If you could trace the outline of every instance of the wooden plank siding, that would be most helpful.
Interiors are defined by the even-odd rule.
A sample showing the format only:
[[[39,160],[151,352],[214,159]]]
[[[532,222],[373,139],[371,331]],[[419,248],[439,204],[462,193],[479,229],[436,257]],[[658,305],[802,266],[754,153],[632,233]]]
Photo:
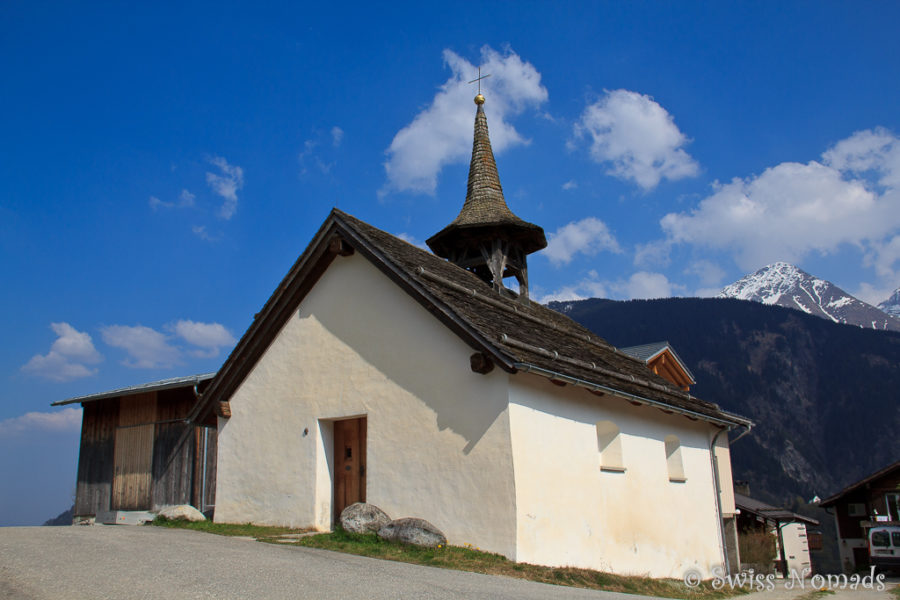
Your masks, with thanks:
[[[119,413],[119,425],[116,431],[113,487],[111,507],[114,510],[146,510],[150,502],[151,486],[152,480],[151,475],[157,406],[157,392],[149,392],[128,397],[128,401],[120,404]]]
[[[152,507],[156,509],[168,504],[193,504],[192,491],[194,451],[194,435],[191,427],[183,421],[193,405],[194,399],[193,392],[189,388],[161,391],[158,405],[157,420],[156,446],[154,450]]]
[[[119,399],[113,398],[89,403],[84,405],[76,490],[75,516],[95,515],[99,511],[109,510],[114,463],[113,464],[115,432],[118,421]]]
[[[204,476],[204,494],[203,503],[204,507],[215,507],[216,487],[217,457],[217,429],[208,427],[204,429],[206,436],[206,460]]]
[[[112,510],[157,510],[166,504],[190,504],[202,510],[214,505],[216,468],[217,432],[215,428],[188,425],[184,422],[195,402],[192,386],[137,394],[84,403],[81,443],[76,491],[75,516],[89,516]]]
[[[152,459],[154,436],[154,424],[120,427],[116,430],[115,449],[115,464],[111,508],[115,510],[146,510],[150,501]]]

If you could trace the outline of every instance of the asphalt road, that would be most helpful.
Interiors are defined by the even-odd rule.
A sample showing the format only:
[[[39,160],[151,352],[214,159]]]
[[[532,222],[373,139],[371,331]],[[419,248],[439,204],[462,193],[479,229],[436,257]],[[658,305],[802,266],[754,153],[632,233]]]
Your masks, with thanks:
[[[404,564],[306,548],[274,545],[189,531],[149,527],[99,526],[91,527],[50,527],[0,528],[0,599],[19,600],[138,599],[142,600],[219,599],[363,599],[372,600],[476,598],[534,600],[572,599],[635,600],[636,596],[547,585],[514,579]]]

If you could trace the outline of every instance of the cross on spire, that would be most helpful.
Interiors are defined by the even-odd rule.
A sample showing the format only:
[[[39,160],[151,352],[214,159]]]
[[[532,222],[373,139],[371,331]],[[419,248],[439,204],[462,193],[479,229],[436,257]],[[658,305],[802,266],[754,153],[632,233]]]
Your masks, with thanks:
[[[470,84],[478,82],[478,94],[481,95],[481,80],[487,78],[491,76],[491,73],[483,76],[481,74],[481,68],[479,65],[478,70],[478,77],[468,82]]]

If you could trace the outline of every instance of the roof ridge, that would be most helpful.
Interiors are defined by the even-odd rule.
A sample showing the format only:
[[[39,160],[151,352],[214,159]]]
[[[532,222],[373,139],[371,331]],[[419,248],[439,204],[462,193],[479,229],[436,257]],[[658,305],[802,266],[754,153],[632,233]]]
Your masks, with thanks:
[[[685,399],[699,401],[699,399],[686,392],[642,378],[627,374],[614,371],[598,365],[594,362],[589,362],[566,356],[554,350],[550,350],[512,338],[504,333],[500,338],[501,343],[543,355],[548,358],[565,362],[621,380],[629,382],[644,387],[679,396]]]
[[[476,290],[449,280],[435,273],[430,272],[420,265],[416,270],[420,276],[424,277],[468,295],[485,303],[533,322],[567,334],[579,340],[608,351],[613,351],[619,356],[643,366],[645,363],[639,359],[626,353],[602,338],[589,332],[584,334],[575,331],[567,330],[557,324],[528,313],[524,306],[502,299],[492,298]],[[554,316],[570,321],[576,325],[580,325],[566,316],[537,304],[548,311],[553,312]],[[529,310],[534,307],[528,306]]]

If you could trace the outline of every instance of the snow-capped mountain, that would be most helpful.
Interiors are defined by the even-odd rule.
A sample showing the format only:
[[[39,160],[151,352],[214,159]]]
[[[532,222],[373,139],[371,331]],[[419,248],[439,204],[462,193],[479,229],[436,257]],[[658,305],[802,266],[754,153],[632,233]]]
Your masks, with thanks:
[[[888,299],[878,304],[878,308],[885,312],[894,316],[900,318],[900,288],[898,288]]]
[[[900,331],[900,319],[856,298],[829,282],[815,277],[788,263],[778,262],[761,269],[724,288],[717,297],[750,300],[772,305],[777,305],[795,309],[839,323],[851,324],[866,328]]]

